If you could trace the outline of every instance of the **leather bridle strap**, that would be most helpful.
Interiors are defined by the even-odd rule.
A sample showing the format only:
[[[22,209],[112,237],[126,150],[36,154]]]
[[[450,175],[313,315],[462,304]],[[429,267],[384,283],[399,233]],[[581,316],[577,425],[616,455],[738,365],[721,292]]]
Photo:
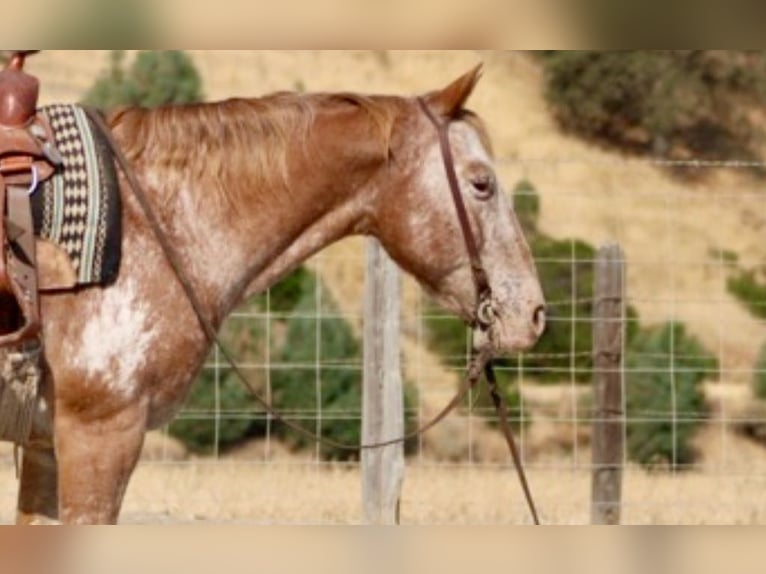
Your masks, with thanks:
[[[490,359],[485,366],[485,374],[490,394],[498,415],[498,423],[508,445],[527,503],[535,525],[540,525],[538,513],[530,489],[519,450],[513,437],[513,434],[508,421],[509,418],[507,404],[505,399],[498,387],[492,362]]]
[[[491,305],[492,292],[486,271],[482,263],[477,243],[471,227],[468,213],[461,192],[449,138],[449,123],[439,121],[423,98],[418,98],[419,105],[438,133],[442,157],[453,201],[468,255],[477,297],[474,327],[488,328],[493,319],[481,308],[486,305]]]

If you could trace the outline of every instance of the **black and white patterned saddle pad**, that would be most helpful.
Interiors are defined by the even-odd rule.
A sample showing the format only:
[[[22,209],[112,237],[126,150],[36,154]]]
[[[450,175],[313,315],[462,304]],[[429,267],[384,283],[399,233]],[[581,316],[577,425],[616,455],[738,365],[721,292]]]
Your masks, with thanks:
[[[80,285],[106,284],[114,280],[118,273],[121,254],[121,207],[118,181],[112,155],[108,145],[80,106],[73,105],[52,105],[39,109],[50,123],[53,130],[56,146],[63,159],[63,163],[54,176],[39,187],[32,197],[32,208],[36,235],[61,247],[68,255]]]

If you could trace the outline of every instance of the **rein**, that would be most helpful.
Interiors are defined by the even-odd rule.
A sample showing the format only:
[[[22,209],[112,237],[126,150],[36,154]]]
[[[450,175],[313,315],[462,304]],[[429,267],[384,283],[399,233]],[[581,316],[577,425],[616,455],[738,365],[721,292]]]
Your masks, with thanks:
[[[347,451],[360,451],[377,449],[404,443],[423,434],[441,422],[462,402],[484,373],[487,377],[490,393],[499,415],[500,427],[506,439],[535,525],[540,524],[537,512],[528,484],[519,453],[508,422],[507,406],[504,397],[497,391],[497,383],[492,365],[492,354],[491,345],[486,345],[472,356],[465,376],[454,398],[431,420],[424,425],[399,438],[372,444],[350,445],[319,436],[305,428],[287,419],[253,388],[246,375],[223,345],[212,322],[207,318],[201,303],[184,269],[178,254],[170,243],[149,201],[144,189],[101,114],[93,108],[85,108],[86,113],[104,136],[116,159],[151,229],[186,296],[209,343],[217,347],[237,377],[253,398],[266,412],[270,417],[303,436],[324,445]],[[419,99],[419,103],[439,133],[441,149],[450,186],[471,263],[471,267],[478,297],[474,328],[488,330],[495,318],[491,300],[491,290],[470,225],[466,209],[462,199],[448,137],[448,125],[439,123],[423,100]]]

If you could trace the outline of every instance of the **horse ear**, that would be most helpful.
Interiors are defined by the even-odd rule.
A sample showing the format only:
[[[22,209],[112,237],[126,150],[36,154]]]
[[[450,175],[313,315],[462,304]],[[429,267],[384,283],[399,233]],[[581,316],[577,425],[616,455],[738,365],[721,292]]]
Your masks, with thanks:
[[[430,93],[425,96],[426,101],[435,112],[446,118],[453,118],[462,110],[464,106],[482,75],[483,64],[480,64],[456,80],[444,89]]]

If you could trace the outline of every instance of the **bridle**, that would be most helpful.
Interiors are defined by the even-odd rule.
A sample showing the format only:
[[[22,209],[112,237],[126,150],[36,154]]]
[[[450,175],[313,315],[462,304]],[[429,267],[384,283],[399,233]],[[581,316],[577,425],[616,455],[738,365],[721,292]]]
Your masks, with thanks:
[[[497,318],[492,299],[492,290],[486,270],[483,264],[460,188],[449,138],[449,122],[440,121],[435,115],[422,96],[418,101],[421,108],[438,133],[442,158],[450,189],[468,256],[476,293],[476,306],[471,328],[487,333],[484,352],[489,348],[488,357],[484,363],[483,368],[490,394],[497,412],[500,428],[509,447],[526,500],[535,525],[540,524],[536,506],[530,490],[519,451],[508,423],[507,405],[504,397],[498,388],[497,381],[492,362],[492,336],[491,329]]]
[[[453,201],[469,259],[470,268],[477,296],[473,320],[471,326],[480,330],[488,332],[494,323],[496,316],[492,301],[492,292],[487,273],[483,265],[476,240],[471,227],[466,207],[461,192],[449,138],[449,122],[439,121],[423,98],[418,98],[418,102],[421,108],[438,133],[442,157]]]
[[[507,442],[535,525],[540,525],[537,511],[530,491],[519,452],[514,440],[508,421],[507,406],[503,395],[499,392],[492,364],[492,344],[485,345],[474,353],[469,364],[466,375],[457,393],[450,403],[431,420],[421,427],[399,438],[373,444],[349,445],[319,436],[305,428],[288,420],[275,409],[268,400],[255,391],[245,373],[222,344],[212,323],[207,317],[199,299],[181,263],[181,259],[169,241],[143,187],[100,113],[93,109],[85,108],[86,113],[102,134],[109,145],[175,275],[194,311],[200,325],[210,344],[216,346],[246,389],[269,416],[302,435],[327,446],[348,451],[372,450],[404,443],[418,437],[438,424],[463,402],[470,390],[476,386],[482,374],[486,376],[491,397],[498,413],[499,424]],[[442,155],[453,200],[468,253],[477,296],[477,301],[472,327],[488,333],[495,320],[496,315],[492,305],[492,292],[486,271],[483,265],[460,190],[448,134],[449,123],[443,123],[438,120],[423,99],[418,98],[419,105],[438,132]]]

